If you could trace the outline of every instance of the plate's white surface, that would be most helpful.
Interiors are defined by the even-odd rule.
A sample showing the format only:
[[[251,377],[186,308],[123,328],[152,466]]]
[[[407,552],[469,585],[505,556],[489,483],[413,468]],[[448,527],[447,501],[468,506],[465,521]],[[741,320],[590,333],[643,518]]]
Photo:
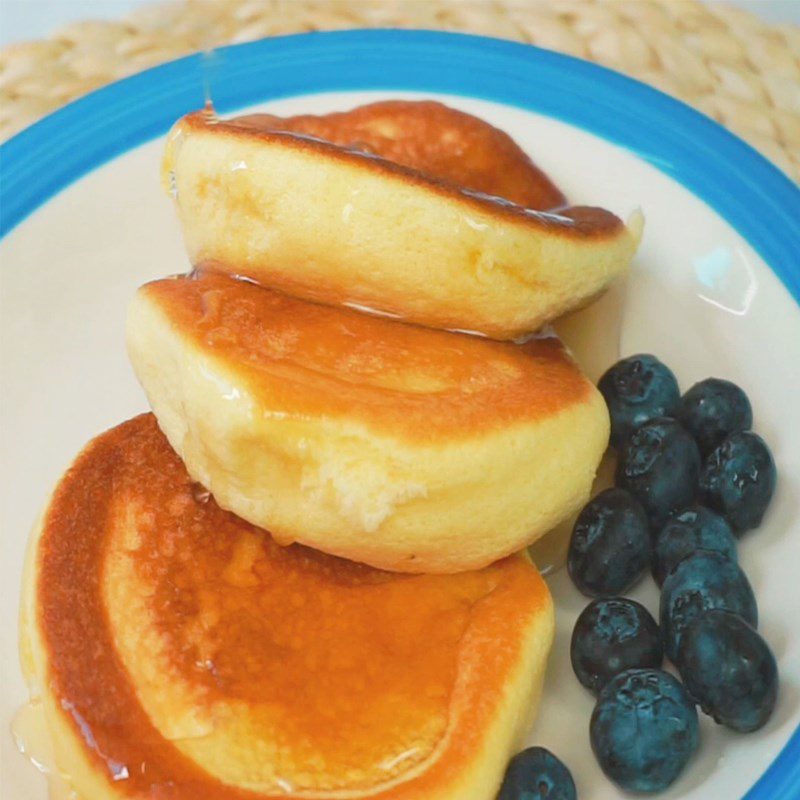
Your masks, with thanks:
[[[783,680],[779,705],[767,728],[752,736],[733,735],[702,717],[700,753],[673,788],[660,797],[727,800],[741,797],[778,753],[800,721],[800,619],[797,588],[800,559],[800,429],[795,408],[800,387],[800,311],[776,277],[729,225],[681,186],[631,154],[577,129],[524,111],[476,100],[443,96],[444,101],[481,116],[508,131],[575,201],[605,205],[623,215],[641,205],[647,217],[646,233],[629,286],[622,327],[621,353],[653,351],[675,370],[683,389],[709,375],[733,379],[747,389],[754,406],[755,428],[771,444],[779,470],[779,487],[764,525],[740,541],[740,560],[757,591],[761,630],[776,652]],[[15,749],[9,731],[11,717],[27,698],[17,663],[16,623],[21,570],[28,531],[59,474],[90,437],[147,408],[125,356],[123,333],[126,304],[141,282],[188,268],[170,202],[160,190],[158,170],[162,144],[159,140],[129,152],[72,185],[18,226],[0,245],[0,403],[0,508],[3,541],[0,646],[3,679],[0,688],[0,794],[9,800],[42,800],[46,795],[44,781]],[[578,683],[569,666],[568,643],[575,618],[586,603],[562,571],[549,580],[557,605],[557,634],[541,711],[529,741],[549,747],[572,768],[582,800],[605,800],[621,793],[602,775],[589,750],[588,725],[593,699]],[[274,113],[326,112],[401,93],[360,92],[307,96],[268,104]],[[657,590],[648,577],[634,593],[657,617]]]

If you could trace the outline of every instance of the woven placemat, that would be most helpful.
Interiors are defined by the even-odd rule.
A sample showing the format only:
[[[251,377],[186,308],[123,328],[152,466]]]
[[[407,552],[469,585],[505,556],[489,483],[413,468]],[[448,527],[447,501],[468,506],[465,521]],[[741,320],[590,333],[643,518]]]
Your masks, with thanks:
[[[95,88],[145,68],[201,49],[294,32],[362,27],[412,27],[472,32],[530,43],[598,62],[647,82],[700,109],[743,137],[792,177],[800,181],[800,26],[773,26],[744,11],[718,3],[705,4],[696,0],[182,0],[140,8],[122,21],[85,21],[66,26],[48,40],[15,44],[0,51],[0,139],[8,137],[59,106]]]

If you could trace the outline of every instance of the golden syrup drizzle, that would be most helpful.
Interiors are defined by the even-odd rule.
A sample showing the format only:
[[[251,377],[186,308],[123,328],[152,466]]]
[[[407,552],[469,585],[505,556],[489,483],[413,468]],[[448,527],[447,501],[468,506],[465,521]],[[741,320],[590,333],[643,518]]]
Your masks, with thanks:
[[[70,776],[57,766],[52,738],[48,729],[41,700],[32,700],[16,712],[11,724],[11,732],[19,752],[27,758],[33,766],[47,778],[48,794],[50,800],[83,800],[71,786]]]
[[[201,79],[202,83],[204,102],[204,115],[207,121],[211,123],[219,121],[215,110],[212,93],[212,81],[219,59],[219,55],[213,45],[206,41],[203,45],[200,54]]]

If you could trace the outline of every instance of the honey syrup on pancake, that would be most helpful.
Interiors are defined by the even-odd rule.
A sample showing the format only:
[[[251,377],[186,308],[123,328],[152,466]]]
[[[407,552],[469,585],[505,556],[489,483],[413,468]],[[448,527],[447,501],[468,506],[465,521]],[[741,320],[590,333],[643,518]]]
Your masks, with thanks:
[[[103,435],[84,450],[56,492],[47,515],[38,551],[37,624],[47,658],[49,687],[91,756],[125,794],[154,793],[161,786],[170,800],[238,800],[310,790],[371,790],[424,769],[445,740],[449,716],[465,680],[488,692],[516,665],[515,629],[548,596],[539,576],[524,560],[512,557],[483,570],[449,576],[397,575],[294,546],[281,549],[268,535],[221,509],[192,482],[150,415],[143,415]],[[474,636],[467,652],[485,637],[484,625],[498,631],[489,649],[467,662],[467,676],[459,671],[461,642]],[[477,696],[468,705],[472,725],[458,737],[467,739],[485,723]],[[236,788],[240,775],[246,775],[250,791]],[[496,625],[499,613],[508,625]]]
[[[231,125],[257,131],[284,132],[316,138],[365,155],[379,157],[474,193],[504,200],[526,208],[544,211],[564,207],[566,198],[545,173],[537,167],[509,135],[481,119],[435,101],[388,100],[360,106],[348,111],[325,114],[282,117],[266,114],[243,115],[228,121]]]
[[[161,280],[143,287],[187,340],[223,364],[265,404],[261,411],[285,416],[320,415],[348,417],[357,412],[362,423],[376,430],[397,432],[420,441],[435,441],[441,437],[467,436],[518,420],[543,419],[584,400],[591,390],[588,382],[556,338],[534,338],[522,345],[448,333],[415,325],[397,324],[334,306],[318,305],[213,272],[199,272],[192,279]]]
[[[19,752],[27,758],[33,766],[43,774],[47,780],[49,800],[88,800],[78,796],[70,784],[70,775],[58,767],[53,749],[53,744],[42,706],[41,700],[31,700],[18,711],[12,720],[11,727],[12,736]]]

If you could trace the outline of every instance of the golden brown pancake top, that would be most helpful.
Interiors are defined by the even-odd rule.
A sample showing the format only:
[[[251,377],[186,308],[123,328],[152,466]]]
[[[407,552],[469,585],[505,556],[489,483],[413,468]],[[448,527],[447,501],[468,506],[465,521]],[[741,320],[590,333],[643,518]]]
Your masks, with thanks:
[[[320,116],[307,115],[285,118],[263,114],[246,115],[226,120],[209,115],[205,110],[191,113],[182,118],[179,129],[201,132],[268,139],[273,143],[345,160],[362,168],[383,172],[451,198],[455,197],[479,209],[528,227],[547,228],[551,233],[570,238],[599,240],[617,235],[624,227],[622,220],[606,209],[590,206],[568,206],[563,195],[544,173],[536,167],[510,137],[481,120],[437,103],[429,103],[440,108],[434,114],[447,118],[453,138],[461,141],[464,153],[460,159],[450,155],[440,140],[434,144],[421,138],[417,107],[430,105],[426,102],[388,101],[407,108],[403,113],[414,118],[415,122],[404,135],[393,127],[395,139],[357,126],[351,131],[349,120],[372,117],[371,104],[350,111]],[[165,186],[169,185],[168,166],[164,175]],[[376,119],[381,120],[384,114],[379,109]],[[494,149],[500,139],[499,153]]]
[[[593,389],[557,338],[535,338],[521,345],[429,329],[347,309],[314,304],[245,281],[203,270],[190,276],[152,282],[141,289],[160,307],[177,330],[200,350],[220,359],[269,411],[291,414],[313,414],[353,419],[418,440],[465,436],[524,420],[539,420],[585,400]]]
[[[159,653],[168,660],[162,682],[191,687],[199,715],[221,704],[246,710],[254,726],[240,746],[256,748],[261,731],[297,788],[366,788],[422,764],[440,743],[458,696],[468,720],[436,767],[375,798],[423,799],[467,760],[502,691],[502,677],[515,667],[523,622],[548,602],[547,590],[532,565],[515,556],[480,571],[448,576],[413,576],[382,572],[297,546],[281,548],[266,533],[223,511],[189,476],[148,413],[97,437],[81,454],[58,487],[44,521],[39,549],[38,624],[47,656],[51,689],[101,770],[127,770],[127,778],[114,784],[121,794],[188,800],[226,800],[265,796],[225,785],[204,771],[159,732],[139,702],[131,664],[124,662],[114,637],[137,637],[139,630],[114,630],[111,621],[122,612],[108,598],[116,593],[145,610],[132,614],[133,628],[150,627],[158,633],[156,644],[135,650],[139,661]],[[465,662],[469,670],[454,681]]]
[[[245,115],[231,120],[232,124],[256,130],[282,130],[313,136],[343,147],[373,154],[455,185],[486,194],[501,197],[528,208],[543,210],[564,206],[565,196],[505,132],[474,116],[433,101],[401,101],[393,100],[364,105],[349,111],[322,115],[302,115],[285,118],[267,114]]]

